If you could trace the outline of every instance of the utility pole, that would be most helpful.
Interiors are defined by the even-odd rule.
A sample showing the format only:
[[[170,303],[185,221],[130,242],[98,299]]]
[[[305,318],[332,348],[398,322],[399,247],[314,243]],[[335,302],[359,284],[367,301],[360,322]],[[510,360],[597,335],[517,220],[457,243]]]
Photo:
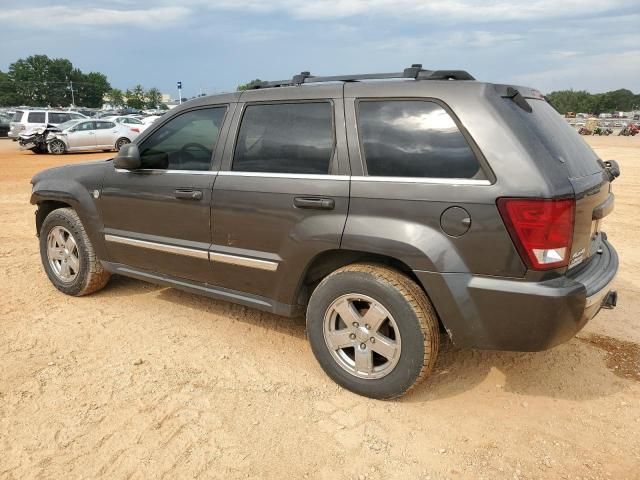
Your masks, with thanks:
[[[177,82],[178,94],[179,104],[183,103],[182,102],[182,92],[181,94],[182,86],[182,82],[180,81]]]
[[[75,106],[74,92],[73,87],[73,83],[71,79],[70,82],[70,87],[72,99],[72,106]]]

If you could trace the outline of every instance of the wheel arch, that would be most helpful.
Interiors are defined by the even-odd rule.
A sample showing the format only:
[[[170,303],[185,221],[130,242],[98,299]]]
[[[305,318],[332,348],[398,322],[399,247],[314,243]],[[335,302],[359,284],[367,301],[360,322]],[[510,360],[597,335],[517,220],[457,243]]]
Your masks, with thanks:
[[[51,185],[35,185],[30,202],[38,207],[35,213],[36,235],[39,236],[41,227],[46,217],[53,211],[59,208],[70,208],[74,210],[81,220],[99,258],[106,259],[106,250],[101,232],[103,228],[101,217],[95,204],[89,192],[79,184],[74,185],[78,182],[70,181],[69,185],[64,185],[64,191],[47,187],[55,187]]]
[[[363,262],[374,263],[389,266],[411,278],[420,288],[424,290],[420,281],[413,271],[406,263],[399,259],[394,257],[371,252],[355,250],[336,249],[325,251],[317,255],[310,260],[300,278],[295,294],[295,298],[298,304],[302,305],[306,305],[313,291],[320,281],[335,270],[353,263]]]

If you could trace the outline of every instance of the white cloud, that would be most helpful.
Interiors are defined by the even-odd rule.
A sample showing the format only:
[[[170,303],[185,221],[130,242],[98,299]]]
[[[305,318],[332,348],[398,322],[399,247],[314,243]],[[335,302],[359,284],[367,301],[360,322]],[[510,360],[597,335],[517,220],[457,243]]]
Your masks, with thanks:
[[[505,45],[524,40],[526,37],[520,34],[491,32],[487,31],[454,31],[447,34],[437,34],[421,36],[402,36],[392,37],[371,44],[373,49],[395,50],[410,53],[415,52],[417,55],[430,50],[451,49],[466,49],[496,47]]]
[[[535,87],[545,92],[555,89],[559,86],[563,88],[585,89],[593,92],[623,88],[629,88],[633,89],[633,85],[640,76],[640,50],[630,50],[617,53],[606,53],[591,55],[585,55],[568,57],[559,67],[519,75],[512,78],[515,83],[527,85]]]
[[[482,0],[314,0],[214,0],[210,1],[198,0],[186,0],[189,5],[207,6],[214,9],[239,10],[249,13],[274,12],[284,12],[296,18],[309,19],[343,18],[355,16],[391,16],[412,19],[418,18],[423,19],[434,18],[475,22],[525,20],[559,18],[581,15],[587,12],[591,15],[609,11],[614,12],[622,8],[637,6],[637,0],[528,0],[511,1],[497,0],[492,1]]]
[[[65,6],[51,6],[49,7],[10,9],[0,10],[0,22],[15,22],[25,26],[37,26],[41,28],[49,28],[73,25],[80,26],[95,26],[124,25],[144,27],[163,27],[170,24],[182,21],[189,13],[189,9],[182,7],[163,7],[148,9],[137,9],[133,10],[98,8],[88,8]],[[49,19],[43,22],[42,18]]]
[[[568,58],[577,56],[581,54],[582,52],[577,51],[565,50],[555,50],[551,52],[550,52],[548,56],[549,58],[556,59],[566,59]]]

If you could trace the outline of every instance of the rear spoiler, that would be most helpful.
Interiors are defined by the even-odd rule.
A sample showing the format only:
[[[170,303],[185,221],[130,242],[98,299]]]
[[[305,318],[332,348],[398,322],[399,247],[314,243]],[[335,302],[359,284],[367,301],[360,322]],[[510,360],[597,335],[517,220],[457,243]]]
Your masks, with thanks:
[[[507,85],[494,85],[497,92],[501,97],[511,99],[517,105],[524,110],[530,113],[532,109],[526,99],[533,99],[546,101],[546,99],[540,91],[527,87]]]

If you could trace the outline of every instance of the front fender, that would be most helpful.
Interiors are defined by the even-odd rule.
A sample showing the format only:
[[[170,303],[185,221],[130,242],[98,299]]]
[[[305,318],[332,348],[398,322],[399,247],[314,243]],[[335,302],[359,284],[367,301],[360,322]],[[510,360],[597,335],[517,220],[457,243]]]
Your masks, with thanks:
[[[73,165],[43,172],[35,176],[32,180],[33,185],[30,203],[44,209],[48,213],[52,208],[47,205],[51,205],[57,209],[57,205],[64,204],[74,209],[78,214],[99,258],[106,259],[106,252],[103,235],[103,223],[94,193],[99,197],[101,190],[103,175],[94,168],[86,168],[89,164],[83,165]]]

